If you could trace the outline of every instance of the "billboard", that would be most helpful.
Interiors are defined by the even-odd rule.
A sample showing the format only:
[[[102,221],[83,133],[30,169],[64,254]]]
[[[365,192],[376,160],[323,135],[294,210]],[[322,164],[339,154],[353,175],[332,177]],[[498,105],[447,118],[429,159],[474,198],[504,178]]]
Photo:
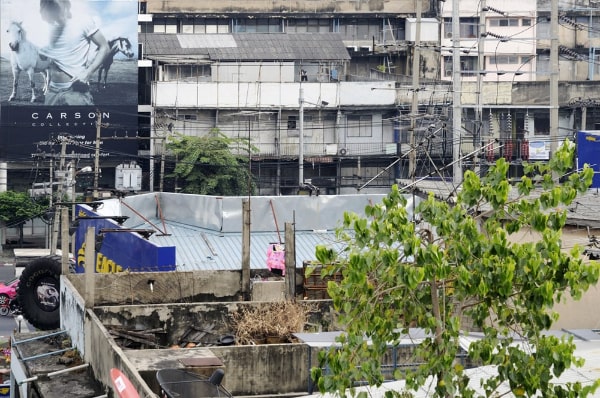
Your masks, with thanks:
[[[72,158],[94,157],[98,121],[100,121],[101,158],[137,155],[137,123],[138,82],[137,71],[137,0],[1,0],[0,8],[0,161],[23,161],[33,157],[59,157],[61,139],[68,139],[66,154]]]
[[[592,183],[591,188],[600,188],[600,131],[579,131],[577,137],[577,167],[580,168],[587,163],[595,172]]]
[[[138,272],[176,271],[176,248],[172,246],[158,246],[143,237],[136,232],[121,228],[116,222],[109,218],[93,218],[99,216],[82,205],[76,205],[76,222],[74,233],[76,259],[75,272],[80,273],[85,273],[85,237],[87,229],[92,226],[95,230],[96,273],[113,273],[125,271]]]

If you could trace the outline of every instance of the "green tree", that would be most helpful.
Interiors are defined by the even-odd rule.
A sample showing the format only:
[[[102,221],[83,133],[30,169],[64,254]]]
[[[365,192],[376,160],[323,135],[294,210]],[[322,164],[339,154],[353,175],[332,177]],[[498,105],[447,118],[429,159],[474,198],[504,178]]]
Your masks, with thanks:
[[[177,162],[172,177],[178,178],[178,184],[182,186],[182,192],[195,194],[233,196],[250,194],[254,192],[254,184],[249,167],[249,158],[254,149],[250,144],[248,140],[243,138],[237,139],[227,137],[215,128],[204,136],[194,136],[176,135],[171,138],[167,146],[171,153],[176,156]]]
[[[565,206],[590,186],[594,171],[587,167],[578,172],[568,173],[573,164],[574,149],[565,142],[548,164],[525,164],[525,176],[513,187],[518,195],[509,195],[511,184],[507,178],[508,164],[500,158],[483,179],[471,171],[465,172],[462,190],[452,205],[430,196],[417,205],[415,223],[406,210],[406,200],[396,186],[382,203],[366,206],[366,218],[347,213],[337,234],[346,244],[340,252],[320,245],[315,253],[319,262],[326,265],[323,274],[342,273],[341,282],[328,282],[328,290],[346,332],[338,340],[341,346],[319,353],[320,367],[311,369],[320,391],[341,392],[361,381],[374,385],[383,383],[381,360],[392,345],[413,326],[425,329],[428,337],[414,349],[415,368],[405,372],[397,370],[394,378],[406,380],[407,391],[388,393],[403,396],[433,380],[436,397],[470,397],[478,395],[468,384],[469,378],[457,358],[460,337],[469,321],[470,330],[481,331],[483,337],[471,344],[467,356],[472,363],[497,366],[497,375],[488,377],[482,384],[486,396],[501,396],[500,383],[506,382],[515,396],[569,397],[585,396],[597,388],[598,381],[585,386],[575,381],[556,386],[550,381],[571,366],[581,366],[582,360],[575,357],[572,339],[543,334],[558,317],[551,307],[567,295],[576,299],[599,279],[599,264],[585,262],[580,258],[581,248],[576,248],[568,253],[561,249],[561,232],[566,220]],[[527,229],[540,235],[535,242],[510,242],[510,235]],[[512,345],[517,335],[529,341],[527,346]],[[553,176],[563,176],[560,183]]]
[[[12,191],[0,192],[0,225],[2,229],[0,236],[4,242],[4,231],[6,227],[15,227],[19,228],[19,240],[21,244],[23,240],[23,226],[26,221],[40,215],[45,212],[48,204],[46,200],[38,202],[31,199],[27,193]]]

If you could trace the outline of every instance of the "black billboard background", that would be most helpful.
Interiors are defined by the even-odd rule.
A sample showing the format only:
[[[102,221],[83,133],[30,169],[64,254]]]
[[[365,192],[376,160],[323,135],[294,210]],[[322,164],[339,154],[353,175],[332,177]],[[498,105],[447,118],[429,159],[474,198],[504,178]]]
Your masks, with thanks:
[[[7,161],[24,161],[48,157],[57,157],[61,150],[61,137],[67,138],[66,158],[93,159],[96,147],[98,112],[101,116],[100,141],[100,159],[116,159],[130,158],[137,155],[138,148],[137,131],[137,106],[105,106],[99,107],[77,106],[63,107],[41,106],[2,106],[2,124],[0,136],[0,159]]]

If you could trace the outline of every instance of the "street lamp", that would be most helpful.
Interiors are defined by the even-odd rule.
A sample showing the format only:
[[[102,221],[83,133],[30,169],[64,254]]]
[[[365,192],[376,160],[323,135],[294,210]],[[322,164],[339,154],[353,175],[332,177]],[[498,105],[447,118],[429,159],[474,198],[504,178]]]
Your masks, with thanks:
[[[70,200],[75,200],[76,190],[76,176],[82,173],[82,174],[87,173],[91,173],[93,170],[91,166],[87,166],[77,170],[71,162],[67,167],[69,174],[67,186],[68,184],[71,188],[70,193]]]

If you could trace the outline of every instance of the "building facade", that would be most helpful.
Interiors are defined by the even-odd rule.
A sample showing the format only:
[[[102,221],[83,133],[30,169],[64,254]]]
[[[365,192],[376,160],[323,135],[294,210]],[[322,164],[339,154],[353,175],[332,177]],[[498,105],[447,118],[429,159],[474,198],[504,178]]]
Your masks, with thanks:
[[[580,130],[600,129],[597,88],[600,70],[597,66],[600,37],[600,12],[592,0],[574,0],[557,4],[554,0],[460,1],[456,11],[451,1],[377,0],[243,1],[139,0],[137,20],[138,107],[137,124],[121,133],[117,147],[137,139],[137,154],[102,158],[101,184],[110,188],[114,178],[111,170],[126,161],[136,161],[143,170],[142,191],[177,190],[176,182],[165,177],[175,161],[162,149],[171,134],[203,135],[216,128],[232,137],[248,138],[257,150],[250,158],[258,194],[295,194],[305,185],[330,194],[384,192],[399,179],[410,177],[411,166],[416,177],[451,177],[450,162],[460,161],[462,169],[489,164],[502,156],[514,164],[510,171],[519,176],[522,160],[550,158],[552,146]],[[6,187],[13,188],[32,170],[31,160],[5,161]],[[452,128],[453,112],[461,112],[461,129]],[[49,175],[49,165],[38,160],[34,168]],[[558,108],[557,128],[552,129],[551,111]],[[454,53],[460,53],[458,76],[454,68]],[[455,19],[459,19],[458,34],[453,34]],[[459,152],[452,145],[460,140]]]

